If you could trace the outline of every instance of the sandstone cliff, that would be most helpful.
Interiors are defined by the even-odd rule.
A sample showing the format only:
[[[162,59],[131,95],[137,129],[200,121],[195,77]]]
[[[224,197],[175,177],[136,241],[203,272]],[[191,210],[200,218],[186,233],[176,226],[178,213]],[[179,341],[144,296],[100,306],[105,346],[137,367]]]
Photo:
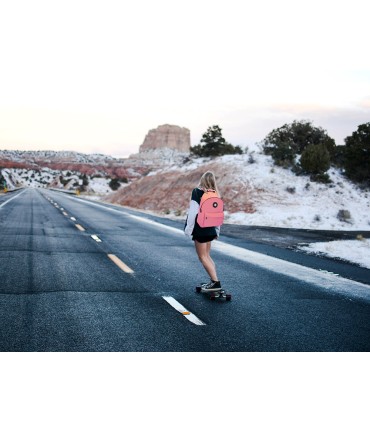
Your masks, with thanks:
[[[190,149],[190,130],[186,128],[182,128],[178,126],[166,124],[159,126],[155,129],[150,130],[146,136],[142,145],[140,146],[139,151],[141,153],[152,150],[158,149],[167,148],[181,152],[188,153]]]

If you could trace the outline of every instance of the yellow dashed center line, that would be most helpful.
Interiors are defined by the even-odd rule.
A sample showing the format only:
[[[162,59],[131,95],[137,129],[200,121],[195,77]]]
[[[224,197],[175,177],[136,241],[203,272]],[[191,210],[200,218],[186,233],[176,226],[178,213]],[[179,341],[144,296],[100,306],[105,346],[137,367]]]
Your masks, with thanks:
[[[108,257],[122,270],[126,273],[133,273],[135,272],[124,263],[116,256],[113,254],[108,254]]]
[[[120,269],[126,273],[134,273],[134,271],[118,258],[116,255],[112,254],[108,254],[108,256]],[[85,231],[85,229],[79,224],[75,224],[76,228],[80,230],[81,231]],[[102,242],[101,241],[96,235],[92,235],[92,238],[98,242]],[[61,208],[62,211],[65,216],[68,216],[68,214]],[[58,208],[60,207],[56,204],[58,203],[53,203],[57,209]],[[75,217],[70,217],[71,220],[76,221]],[[187,314],[186,312],[183,314]]]

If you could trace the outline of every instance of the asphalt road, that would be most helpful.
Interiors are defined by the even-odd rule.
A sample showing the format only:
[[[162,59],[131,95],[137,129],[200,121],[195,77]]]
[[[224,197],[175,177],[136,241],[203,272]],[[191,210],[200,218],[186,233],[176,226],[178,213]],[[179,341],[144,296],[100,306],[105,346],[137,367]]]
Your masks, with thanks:
[[[340,265],[336,262],[246,240],[242,238],[225,236],[215,242],[213,255],[222,284],[232,295],[232,301],[212,301],[205,295],[194,293],[195,286],[208,279],[196,256],[192,242],[181,233],[181,223],[150,217],[119,207],[93,203],[53,191],[29,189],[0,196],[0,351],[370,351],[370,303],[369,270],[346,264]],[[339,277],[321,271],[335,271]]]

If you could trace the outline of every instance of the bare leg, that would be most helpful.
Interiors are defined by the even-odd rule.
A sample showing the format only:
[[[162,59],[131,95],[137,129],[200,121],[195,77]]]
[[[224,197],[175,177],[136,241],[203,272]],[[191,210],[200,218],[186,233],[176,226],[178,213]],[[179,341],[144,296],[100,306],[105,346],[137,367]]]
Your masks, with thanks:
[[[213,265],[216,270],[215,262],[214,264],[214,262],[210,255],[211,246],[211,242],[208,242],[207,245],[207,252],[209,259]]]
[[[211,258],[209,254],[211,245],[210,246],[211,242],[203,243],[199,243],[199,242],[195,240],[195,248],[199,259],[208,274],[213,281],[218,281],[215,264]]]

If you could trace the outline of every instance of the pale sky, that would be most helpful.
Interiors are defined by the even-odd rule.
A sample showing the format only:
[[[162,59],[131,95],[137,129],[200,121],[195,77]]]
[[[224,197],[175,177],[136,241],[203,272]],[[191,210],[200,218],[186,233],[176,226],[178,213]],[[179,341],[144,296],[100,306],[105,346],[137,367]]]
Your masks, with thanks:
[[[0,0],[0,149],[39,150],[73,150],[86,153],[103,153],[123,157],[136,152],[149,130],[165,123],[187,127],[191,132],[192,144],[197,144],[209,126],[219,124],[227,141],[244,146],[261,140],[273,129],[297,119],[307,119],[324,128],[339,144],[362,123],[370,122],[370,65],[369,46],[370,34],[366,1],[290,0],[188,0],[184,1],[168,0],[97,1],[73,0]]]

